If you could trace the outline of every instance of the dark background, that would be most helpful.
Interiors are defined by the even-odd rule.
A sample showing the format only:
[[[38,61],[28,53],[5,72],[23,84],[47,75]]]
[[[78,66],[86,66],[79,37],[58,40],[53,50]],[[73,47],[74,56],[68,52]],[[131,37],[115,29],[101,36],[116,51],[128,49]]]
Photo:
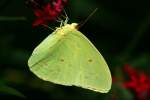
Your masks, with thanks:
[[[35,99],[60,100],[83,100],[81,99],[90,100],[107,100],[111,99],[113,94],[111,90],[108,94],[102,94],[87,90],[76,87],[69,87],[58,85],[43,81],[35,76],[29,70],[27,63],[29,57],[33,50],[45,37],[49,35],[53,31],[40,27],[32,28],[32,24],[35,19],[32,9],[27,5],[25,0],[0,0],[0,98],[10,98],[31,99]],[[69,17],[69,23],[74,22],[79,23],[85,20],[92,12],[96,7],[98,10],[88,21],[84,26],[79,29],[83,34],[87,36],[98,49],[104,57],[108,64],[111,71],[112,75],[116,74],[116,69],[122,69],[124,64],[129,64],[138,69],[146,73],[150,74],[149,69],[150,52],[149,54],[150,46],[149,47],[150,40],[150,34],[149,36],[150,28],[150,1],[148,0],[136,1],[138,0],[69,0],[68,4],[64,7]],[[116,95],[122,97],[122,100],[132,95],[133,97],[131,100],[134,98],[134,94],[130,93],[125,94],[125,95],[120,92]],[[49,27],[55,28],[55,26],[51,26]]]

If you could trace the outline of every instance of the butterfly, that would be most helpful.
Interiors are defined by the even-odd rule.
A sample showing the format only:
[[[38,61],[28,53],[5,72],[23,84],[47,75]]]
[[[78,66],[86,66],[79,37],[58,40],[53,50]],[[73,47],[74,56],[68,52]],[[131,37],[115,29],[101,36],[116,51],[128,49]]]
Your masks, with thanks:
[[[28,65],[31,71],[40,78],[46,81],[52,82],[58,84],[69,86],[76,86],[95,91],[102,93],[107,93],[111,88],[112,81],[111,76],[111,74],[108,66],[106,62],[103,57],[93,44],[89,41],[89,39],[85,36],[76,28],[78,25],[77,23],[73,23],[71,24],[66,24],[63,26],[58,28],[43,41],[35,48],[31,56],[28,61]]]

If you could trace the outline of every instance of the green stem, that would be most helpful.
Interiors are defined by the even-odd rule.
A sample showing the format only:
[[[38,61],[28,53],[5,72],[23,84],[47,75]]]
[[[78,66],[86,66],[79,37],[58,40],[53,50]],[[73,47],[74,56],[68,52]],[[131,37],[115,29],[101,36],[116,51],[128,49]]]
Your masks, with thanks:
[[[149,24],[150,24],[150,14],[148,14],[148,17],[147,15],[144,21],[143,20],[139,27],[136,33],[135,34],[135,35],[127,47],[126,46],[127,50],[126,48],[125,51],[124,50],[123,55],[126,57],[124,58],[128,58],[128,57],[134,50],[137,46],[142,37],[147,29]]]
[[[4,16],[0,16],[0,21],[25,21],[26,19],[27,18],[23,16],[17,17],[12,17]]]

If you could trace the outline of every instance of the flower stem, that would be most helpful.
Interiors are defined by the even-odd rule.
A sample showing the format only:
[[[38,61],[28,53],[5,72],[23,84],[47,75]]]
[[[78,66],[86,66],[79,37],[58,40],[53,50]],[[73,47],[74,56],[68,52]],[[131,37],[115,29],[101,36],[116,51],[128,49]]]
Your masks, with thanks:
[[[17,17],[12,17],[4,16],[0,16],[0,21],[25,21],[26,19],[27,18],[23,16]]]
[[[132,40],[128,43],[129,45],[128,44],[125,50],[124,50],[122,54],[123,54],[125,60],[126,59],[130,56],[128,55],[131,55],[134,50],[137,46],[144,34],[146,30],[147,30],[150,23],[150,12],[146,17],[141,23],[139,26],[139,27],[136,33],[135,34],[135,35]]]

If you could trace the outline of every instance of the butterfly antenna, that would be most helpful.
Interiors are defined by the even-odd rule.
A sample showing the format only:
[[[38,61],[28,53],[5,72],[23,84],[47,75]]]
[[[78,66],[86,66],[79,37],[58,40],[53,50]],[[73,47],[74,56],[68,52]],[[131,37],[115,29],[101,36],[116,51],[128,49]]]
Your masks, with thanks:
[[[87,24],[87,22],[95,13],[98,9],[99,8],[96,8],[84,21],[80,23],[79,24],[76,28],[78,29],[82,27],[86,22]]]
[[[54,29],[45,24],[42,24],[42,26],[49,29],[54,31]]]

